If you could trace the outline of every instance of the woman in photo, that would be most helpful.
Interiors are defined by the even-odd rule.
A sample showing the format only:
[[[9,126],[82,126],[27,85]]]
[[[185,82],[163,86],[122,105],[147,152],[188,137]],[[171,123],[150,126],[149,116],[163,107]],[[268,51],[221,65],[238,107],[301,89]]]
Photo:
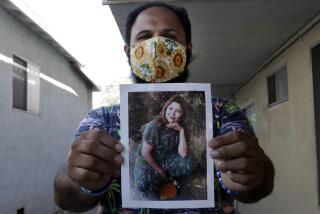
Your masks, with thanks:
[[[178,96],[174,96],[166,102],[162,108],[160,115],[145,125],[141,128],[142,134],[142,142],[139,146],[136,153],[136,159],[134,171],[134,182],[136,187],[143,192],[157,192],[161,186],[170,180],[178,180],[185,176],[189,175],[194,170],[194,164],[189,151],[184,125],[187,113],[187,108],[186,103],[182,97]]]

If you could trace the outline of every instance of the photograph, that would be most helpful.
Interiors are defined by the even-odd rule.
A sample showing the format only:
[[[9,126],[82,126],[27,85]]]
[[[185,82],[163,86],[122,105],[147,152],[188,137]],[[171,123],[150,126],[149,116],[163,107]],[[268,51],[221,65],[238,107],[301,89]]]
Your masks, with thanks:
[[[213,206],[213,169],[211,159],[207,157],[207,139],[213,133],[210,129],[212,123],[210,105],[211,90],[209,84],[156,84],[140,85],[121,85],[121,131],[122,141],[125,146],[125,162],[122,168],[122,190],[127,192],[122,199],[123,207],[140,207],[142,202],[144,207],[155,208],[208,207]]]

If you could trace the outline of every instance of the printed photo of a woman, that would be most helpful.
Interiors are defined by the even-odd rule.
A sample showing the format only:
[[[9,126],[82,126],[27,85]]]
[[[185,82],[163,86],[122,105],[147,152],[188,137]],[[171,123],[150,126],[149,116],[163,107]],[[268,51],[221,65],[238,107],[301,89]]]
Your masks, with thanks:
[[[160,115],[149,122],[142,128],[142,142],[139,146],[136,152],[136,159],[134,171],[134,183],[138,190],[142,192],[157,192],[161,186],[171,181],[177,186],[180,179],[191,174],[194,169],[194,162],[191,154],[189,151],[186,135],[186,130],[184,127],[184,119],[187,117],[188,109],[186,102],[182,97],[175,95],[165,102],[162,108]]]
[[[206,152],[205,129],[204,92],[196,91],[180,92],[136,92],[129,93],[129,111],[130,169],[130,197],[134,200],[200,200],[207,198],[206,185]]]
[[[124,207],[166,208],[164,209],[211,207],[214,200],[214,177],[213,160],[208,156],[207,142],[212,135],[212,110],[210,85],[193,83],[185,84],[142,84],[124,85],[120,86],[121,98],[121,139],[124,143],[124,162],[121,169],[121,190],[127,194],[121,196]]]

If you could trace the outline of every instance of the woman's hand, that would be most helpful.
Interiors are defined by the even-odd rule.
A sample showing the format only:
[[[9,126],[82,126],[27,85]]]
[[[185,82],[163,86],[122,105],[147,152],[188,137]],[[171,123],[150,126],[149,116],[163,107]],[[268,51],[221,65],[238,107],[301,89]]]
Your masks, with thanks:
[[[180,126],[178,122],[171,122],[173,123],[169,123],[165,126],[168,128],[171,128],[180,132],[179,139],[178,153],[184,158],[187,156],[188,152],[188,147],[186,139],[184,130],[182,126]]]
[[[171,128],[176,130],[180,132],[180,131],[184,131],[184,129],[180,126],[178,122],[171,122],[173,123],[169,123],[165,126],[168,128]]]
[[[161,167],[158,171],[158,172],[165,181],[167,178],[167,174]]]

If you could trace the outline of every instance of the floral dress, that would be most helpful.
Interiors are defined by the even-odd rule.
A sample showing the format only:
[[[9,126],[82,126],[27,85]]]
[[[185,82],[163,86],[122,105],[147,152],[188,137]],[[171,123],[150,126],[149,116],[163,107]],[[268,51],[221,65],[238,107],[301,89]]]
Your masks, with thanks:
[[[179,141],[180,135],[179,131],[165,127],[155,120],[153,120],[144,126],[143,131],[143,141],[153,146],[152,152],[152,156],[154,159],[168,175],[170,177],[174,179],[178,179],[182,177],[190,174],[194,168],[192,157],[190,153],[185,157],[180,156],[178,152]],[[136,159],[134,173],[134,179],[135,185],[139,190],[143,192],[148,191],[157,191],[162,184],[166,182],[160,175],[142,156],[141,151],[143,144],[141,143],[138,148],[136,154]]]

